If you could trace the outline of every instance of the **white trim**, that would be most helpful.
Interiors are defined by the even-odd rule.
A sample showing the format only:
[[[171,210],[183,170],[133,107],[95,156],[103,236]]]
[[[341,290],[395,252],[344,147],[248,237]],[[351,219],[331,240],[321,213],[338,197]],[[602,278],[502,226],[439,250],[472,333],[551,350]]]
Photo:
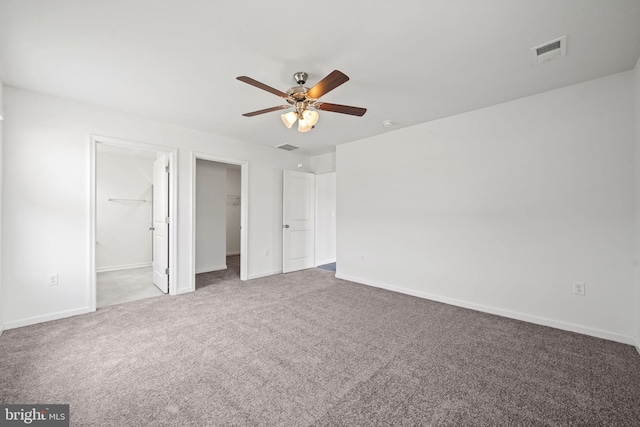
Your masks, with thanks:
[[[214,266],[197,268],[196,270],[196,274],[198,274],[210,272],[225,270],[228,268],[226,264],[222,265]]]
[[[113,271],[138,268],[147,267],[153,266],[151,262],[144,262],[146,263],[129,264],[125,265],[113,266],[104,267],[100,268],[95,268],[97,273]]]
[[[231,251],[233,252],[228,252],[227,251],[226,256],[230,256],[241,255],[241,252],[239,251]]]
[[[241,160],[225,158],[206,153],[191,151],[191,191],[190,197],[191,223],[191,232],[188,238],[190,241],[190,255],[191,259],[190,272],[190,285],[188,289],[181,289],[180,293],[195,291],[195,275],[197,274],[195,265],[196,253],[196,241],[195,237],[196,217],[196,211],[195,207],[196,197],[196,162],[198,159],[222,163],[238,165],[241,167],[241,242],[241,246],[240,253],[241,257],[240,274],[240,279],[244,281],[248,280],[248,237],[249,233],[248,222],[248,198],[249,162]]]
[[[602,330],[560,321],[497,308],[468,302],[466,301],[445,297],[401,287],[359,278],[341,274],[336,274],[336,278],[397,292],[447,304],[470,309],[500,316],[558,329],[569,331],[631,345],[638,345],[633,337]]]
[[[249,163],[244,161],[241,165],[241,248],[240,252],[241,257],[240,276],[240,280],[248,280],[248,273],[249,233],[249,218],[248,214],[249,210]]]
[[[640,338],[636,337],[634,339],[635,342],[634,343],[635,347],[639,354],[640,356]]]
[[[27,326],[40,323],[69,317],[79,315],[86,314],[96,310],[91,310],[90,306],[80,308],[62,311],[45,315],[26,318],[12,321],[4,325],[6,330]]]
[[[275,270],[271,272],[260,273],[252,275],[249,276],[249,280],[265,277],[271,276],[273,275],[282,274],[282,270]]]
[[[171,224],[169,228],[169,259],[169,295],[178,295],[178,264],[177,260],[178,248],[178,226],[179,222],[178,213],[178,148],[156,145],[91,134],[90,139],[90,166],[89,171],[90,175],[89,196],[89,230],[88,255],[89,273],[88,284],[89,288],[88,303],[89,311],[95,311],[97,307],[96,274],[96,214],[96,173],[97,143],[101,143],[125,148],[145,150],[166,153],[170,170],[169,197]]]
[[[97,239],[96,235],[97,197],[97,178],[96,174],[97,166],[97,141],[92,134],[90,140],[90,157],[89,161],[90,165],[89,170],[90,177],[89,178],[89,231],[88,254],[89,275],[88,280],[88,305],[89,311],[95,311],[97,308],[97,292],[96,251]]]

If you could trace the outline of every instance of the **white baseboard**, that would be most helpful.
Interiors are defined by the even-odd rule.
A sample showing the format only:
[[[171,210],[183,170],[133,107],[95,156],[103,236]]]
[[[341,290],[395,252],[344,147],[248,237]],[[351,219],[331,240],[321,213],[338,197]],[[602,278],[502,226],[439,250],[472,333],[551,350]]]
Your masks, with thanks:
[[[60,319],[73,316],[80,315],[88,313],[92,311],[89,307],[84,307],[75,309],[58,312],[40,316],[36,316],[28,318],[21,319],[13,321],[7,322],[4,326],[7,330],[31,325]]]
[[[640,356],[640,337],[635,337],[635,347],[639,354]]]
[[[232,252],[227,252],[226,256],[230,256],[241,255],[241,252],[239,251],[234,251]]]
[[[334,259],[329,259],[317,261],[315,266],[317,267],[318,266],[327,264],[336,262],[336,258],[332,258]]]
[[[271,272],[260,273],[251,275],[248,275],[248,280],[250,280],[265,277],[280,274],[282,274],[282,270],[275,270]]]
[[[205,267],[196,268],[195,274],[206,273],[216,271],[225,270],[228,268],[226,264],[222,264],[224,265],[221,265]]]
[[[2,324],[0,324],[0,337],[4,331],[4,325]]]
[[[341,274],[336,274],[336,278],[397,292],[447,304],[505,317],[540,325],[573,332],[622,343],[636,346],[640,350],[637,342],[634,337],[619,334],[598,329],[555,320],[502,309],[450,298],[378,282],[358,278]]]
[[[145,263],[127,264],[126,265],[112,266],[97,268],[96,271],[97,273],[104,272],[121,270],[137,268],[145,267],[149,267],[153,265],[150,261]]]

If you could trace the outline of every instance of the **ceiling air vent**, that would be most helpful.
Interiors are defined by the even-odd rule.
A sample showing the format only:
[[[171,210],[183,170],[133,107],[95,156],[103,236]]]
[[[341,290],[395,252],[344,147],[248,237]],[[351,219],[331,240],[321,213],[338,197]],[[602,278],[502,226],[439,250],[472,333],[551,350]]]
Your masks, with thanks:
[[[278,146],[275,148],[279,148],[287,151],[291,151],[299,148],[299,147],[287,144],[283,144]]]
[[[559,38],[535,47],[531,48],[532,61],[534,65],[540,64],[566,55],[566,36],[564,36]]]

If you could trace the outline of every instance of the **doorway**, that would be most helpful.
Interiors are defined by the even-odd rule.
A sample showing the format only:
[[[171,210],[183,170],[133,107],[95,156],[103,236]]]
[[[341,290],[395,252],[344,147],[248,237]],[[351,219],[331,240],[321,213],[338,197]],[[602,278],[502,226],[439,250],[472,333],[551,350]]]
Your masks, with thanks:
[[[192,207],[193,217],[192,247],[193,251],[192,290],[194,290],[229,279],[247,280],[247,251],[247,225],[248,217],[247,213],[248,165],[245,161],[231,160],[194,152],[193,157]]]
[[[175,264],[175,231],[169,222],[176,217],[174,202],[175,174],[172,174],[175,152],[162,147],[100,137],[92,137],[91,154],[91,255],[89,304],[92,310],[100,307],[176,292],[172,284],[175,271],[171,266]]]
[[[316,175],[316,267],[336,273],[336,171]]]
[[[316,267],[336,273],[336,172],[331,172],[320,174],[284,170],[283,175],[283,273]]]

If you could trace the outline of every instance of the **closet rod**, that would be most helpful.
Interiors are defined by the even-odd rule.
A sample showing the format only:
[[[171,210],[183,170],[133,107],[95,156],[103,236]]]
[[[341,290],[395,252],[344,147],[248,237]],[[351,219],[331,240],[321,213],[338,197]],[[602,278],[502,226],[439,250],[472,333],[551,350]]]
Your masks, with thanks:
[[[109,198],[108,201],[120,201],[139,202],[150,202],[149,200],[143,199],[123,199],[113,198]]]

